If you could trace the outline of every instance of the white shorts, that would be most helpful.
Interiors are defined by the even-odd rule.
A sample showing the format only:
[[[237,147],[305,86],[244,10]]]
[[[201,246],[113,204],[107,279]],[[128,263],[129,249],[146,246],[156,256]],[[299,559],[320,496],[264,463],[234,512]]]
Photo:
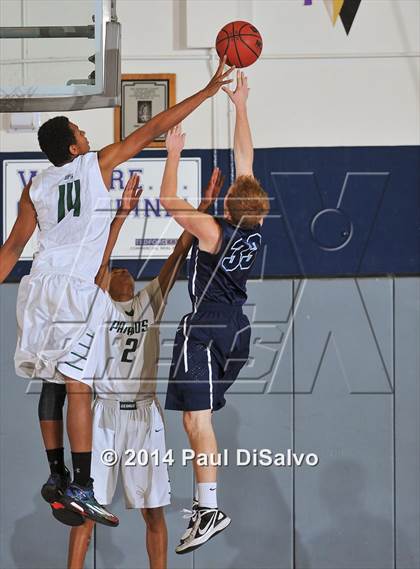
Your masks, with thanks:
[[[158,405],[153,399],[131,403],[107,399],[102,399],[97,397],[94,404],[93,421],[93,436],[92,477],[94,481],[94,490],[96,498],[100,504],[109,505],[112,501],[115,491],[120,468],[126,508],[156,508],[170,504],[170,485],[167,464],[162,461],[166,454],[165,432],[162,414]],[[150,457],[144,466],[139,464],[138,453],[142,448],[150,453],[156,451],[157,461]],[[114,457],[118,459],[115,465],[105,465],[110,455],[106,450],[114,452]],[[120,403],[124,407],[137,407],[134,409],[120,408]]]
[[[93,333],[100,324],[110,301],[109,296],[92,282],[66,275],[50,273],[52,274],[34,274],[23,277],[19,286],[17,302],[17,327],[18,335],[15,356],[15,369],[18,376],[29,378],[39,378],[63,384],[64,379],[57,370],[58,362],[69,355],[75,345],[87,332]],[[79,370],[69,366],[61,372],[71,378],[83,380]]]

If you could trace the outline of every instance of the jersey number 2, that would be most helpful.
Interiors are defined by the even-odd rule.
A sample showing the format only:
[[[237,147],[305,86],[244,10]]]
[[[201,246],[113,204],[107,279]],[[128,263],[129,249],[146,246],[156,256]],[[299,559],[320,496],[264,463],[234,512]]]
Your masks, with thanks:
[[[76,217],[80,216],[80,209],[81,205],[80,200],[80,180],[74,180],[74,181],[63,184],[59,186],[58,217],[58,224],[65,217],[67,213],[73,210],[73,215]],[[75,196],[73,201],[73,185],[74,189]]]
[[[133,359],[129,358],[128,356],[137,350],[138,344],[139,343],[138,339],[132,338],[126,339],[126,348],[123,352],[123,354],[121,360],[123,362],[132,363]]]

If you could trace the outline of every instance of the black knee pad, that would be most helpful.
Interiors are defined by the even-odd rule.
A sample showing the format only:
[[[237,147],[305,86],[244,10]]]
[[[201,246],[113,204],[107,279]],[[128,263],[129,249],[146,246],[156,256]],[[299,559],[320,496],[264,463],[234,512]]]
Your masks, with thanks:
[[[64,384],[60,384],[44,381],[38,405],[38,416],[40,421],[52,420],[63,421],[63,410],[66,394],[66,388]]]

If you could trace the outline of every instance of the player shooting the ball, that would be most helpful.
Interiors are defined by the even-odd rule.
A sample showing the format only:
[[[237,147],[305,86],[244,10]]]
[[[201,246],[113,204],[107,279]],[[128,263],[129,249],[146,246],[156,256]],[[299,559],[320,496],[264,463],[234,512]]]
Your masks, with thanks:
[[[161,203],[183,228],[196,237],[190,262],[189,289],[193,311],[184,316],[176,333],[165,408],[182,411],[185,430],[195,454],[217,455],[217,444],[212,425],[212,412],[221,409],[225,404],[224,394],[238,376],[249,355],[250,322],[241,309],[247,299],[246,283],[261,245],[261,225],[269,210],[268,196],[253,175],[253,144],[247,114],[248,83],[244,74],[238,71],[235,91],[224,88],[234,105],[236,112],[234,147],[236,177],[224,200],[224,216],[219,218],[200,212],[177,196],[177,172],[185,137],[178,125],[167,134],[166,143],[168,153],[160,195]],[[226,528],[231,522],[230,518],[217,507],[217,470],[215,466],[202,466],[195,461],[194,470],[197,484],[190,523],[175,551],[180,554],[192,551]]]

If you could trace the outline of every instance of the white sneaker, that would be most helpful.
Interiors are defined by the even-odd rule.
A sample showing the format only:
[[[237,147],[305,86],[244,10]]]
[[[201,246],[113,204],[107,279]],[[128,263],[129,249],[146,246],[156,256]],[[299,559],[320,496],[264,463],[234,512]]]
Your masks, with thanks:
[[[175,550],[177,554],[182,554],[190,552],[198,548],[216,535],[228,527],[231,522],[231,519],[219,509],[209,508],[199,508],[197,511],[197,518],[187,537],[182,542],[182,537],[180,543]]]
[[[189,536],[194,526],[198,516],[198,501],[194,497],[193,501],[192,510],[184,509],[182,510],[184,519],[190,519],[188,526],[186,530],[180,539],[180,543],[183,543]]]

